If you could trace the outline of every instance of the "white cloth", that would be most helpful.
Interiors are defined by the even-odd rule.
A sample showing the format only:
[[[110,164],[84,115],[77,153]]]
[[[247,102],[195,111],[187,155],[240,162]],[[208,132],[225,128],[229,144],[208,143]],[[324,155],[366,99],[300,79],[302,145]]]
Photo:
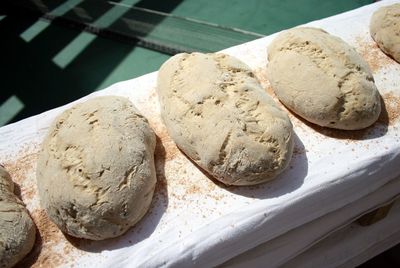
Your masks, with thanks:
[[[300,263],[309,263],[314,261],[314,251],[318,252],[327,251],[332,258],[336,258],[343,263],[355,255],[350,253],[345,259],[342,254],[331,254],[330,250],[320,248],[323,243],[339,232],[338,230],[346,229],[350,226],[357,226],[352,222],[364,214],[392,201],[399,197],[400,181],[399,177],[385,185],[378,190],[342,208],[321,217],[311,222],[294,229],[278,237],[260,245],[240,255],[235,257],[222,265],[222,267],[238,268],[241,267],[264,267],[267,262],[269,267],[280,267],[285,264],[296,267],[300,267]],[[360,245],[357,246],[358,250],[364,250],[370,248],[370,243],[365,243],[365,241],[360,241]],[[307,266],[306,264],[303,267],[327,267],[328,264]],[[390,231],[389,234],[400,230],[400,225]],[[390,213],[390,216],[400,212],[393,209]],[[352,236],[352,232],[346,232],[346,235]],[[363,229],[372,230],[368,226]],[[332,266],[330,267],[336,267],[337,263]],[[336,242],[340,243],[340,240]]]
[[[286,268],[295,267],[297,268],[306,267],[346,268],[355,267],[386,250],[396,245],[400,240],[400,231],[399,227],[400,219],[400,202],[396,201],[386,218],[372,225],[364,227],[354,223],[334,233],[305,252],[301,254],[282,266]]]
[[[155,267],[163,266],[186,267],[214,266],[223,263],[231,258],[348,205],[376,191],[400,175],[400,159],[399,120],[392,120],[388,126],[377,124],[365,132],[359,140],[335,138],[319,133],[291,115],[296,134],[295,151],[290,167],[274,181],[255,187],[221,187],[209,179],[175,148],[161,122],[156,92],[156,72],[141,77],[115,84],[106,89],[87,96],[89,98],[99,95],[116,95],[128,97],[148,119],[161,140],[166,151],[165,159],[161,158],[157,161],[158,179],[165,182],[158,186],[150,212],[126,234],[118,239],[92,243],[97,250],[85,251],[73,249],[63,255],[64,266],[73,265],[104,267],[134,267],[138,266]],[[375,80],[381,95],[391,94],[389,101],[400,97],[399,75],[400,65],[389,59],[376,48],[368,33],[369,18],[378,7],[398,1],[383,1],[352,11],[310,23],[340,37],[358,49],[369,46],[368,54],[374,53],[380,57],[379,68],[374,70]],[[22,194],[29,187],[35,189],[35,156],[51,121],[70,104],[0,128],[0,162],[7,164],[22,158],[26,160],[21,162],[24,179],[21,184]],[[239,58],[252,67],[261,80],[265,79],[265,68],[267,59],[266,48],[274,36],[270,36],[223,51]],[[40,208],[36,191],[32,196],[23,196],[30,211]],[[62,248],[66,241],[61,239],[55,249]],[[28,163],[25,157],[30,153],[33,162]]]

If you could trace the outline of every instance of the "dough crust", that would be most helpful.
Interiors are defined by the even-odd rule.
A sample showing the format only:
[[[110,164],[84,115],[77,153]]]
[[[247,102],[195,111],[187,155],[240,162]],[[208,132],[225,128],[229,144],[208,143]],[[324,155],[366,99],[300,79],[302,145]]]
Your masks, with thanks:
[[[341,39],[331,35],[320,29],[303,27],[288,30],[280,34],[268,47],[268,59],[267,74],[273,89],[282,103],[294,112],[307,120],[320,126],[348,130],[362,129],[371,125],[378,119],[381,110],[379,93],[374,83],[372,74],[367,64],[356,51]]]
[[[0,166],[0,267],[3,268],[13,266],[30,252],[33,247],[35,240],[36,228],[25,207],[21,200],[20,201],[14,193],[14,184],[11,179],[9,173],[4,168]]]
[[[158,74],[158,93],[161,106],[161,115],[170,135],[181,150],[215,178],[228,185],[249,185],[258,184],[273,179],[286,168],[292,156],[293,142],[293,134],[292,125],[286,113],[280,109],[269,95],[264,90],[248,66],[232,56],[224,54],[209,54],[194,53],[176,55],[163,64]]]
[[[46,210],[51,220],[63,231],[73,236],[95,240],[105,239],[121,235],[142,218],[150,206],[156,182],[155,168],[154,164],[155,136],[147,121],[136,109],[128,99],[115,96],[104,96],[95,98],[76,105],[65,111],[57,117],[43,143],[43,149],[39,155],[37,167],[37,180],[41,204]]]
[[[370,25],[370,32],[372,37],[378,45],[383,52],[389,55],[398,62],[400,63],[400,2],[392,5],[383,7],[375,11],[371,18]]]

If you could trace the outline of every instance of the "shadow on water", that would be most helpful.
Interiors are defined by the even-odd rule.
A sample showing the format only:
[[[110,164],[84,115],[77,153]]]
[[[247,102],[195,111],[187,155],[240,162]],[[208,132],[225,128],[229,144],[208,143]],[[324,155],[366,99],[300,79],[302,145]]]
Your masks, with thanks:
[[[81,2],[62,16],[70,18],[75,17],[80,20],[80,27],[76,27],[77,23],[58,23],[61,19],[56,19],[50,23],[40,19],[40,14],[29,9],[18,6],[18,1],[12,4],[13,1],[3,1],[0,5],[0,15],[4,16],[0,22],[0,32],[2,36],[0,48],[3,52],[1,65],[2,93],[0,97],[0,105],[12,96],[16,96],[23,104],[23,109],[8,122],[15,122],[22,119],[68,103],[93,92],[137,46],[138,41],[133,39],[122,42],[96,36],[96,35],[82,31],[92,23],[107,24],[112,25],[118,23],[119,16],[124,16],[121,11],[115,13],[115,6],[110,5],[107,1],[96,1],[90,0]],[[160,5],[160,9],[165,12],[171,12],[181,1],[167,1]],[[152,8],[157,5],[156,1],[141,0],[135,4],[145,8]],[[163,18],[159,17],[152,20],[153,25],[144,29],[144,35],[150,33],[157,24],[161,22]],[[31,39],[23,38],[22,34],[28,30],[36,33]],[[55,7],[52,1],[39,1],[49,5],[48,10]],[[139,66],[146,63],[138,62]],[[69,24],[75,27],[65,27]]]

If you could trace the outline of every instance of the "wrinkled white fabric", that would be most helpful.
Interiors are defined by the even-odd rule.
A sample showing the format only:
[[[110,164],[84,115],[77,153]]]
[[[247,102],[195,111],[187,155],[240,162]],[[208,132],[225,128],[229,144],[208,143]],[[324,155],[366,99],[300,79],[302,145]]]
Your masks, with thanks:
[[[400,202],[396,201],[387,216],[380,221],[366,228],[355,223],[351,224],[329,236],[306,251],[288,262],[281,266],[286,268],[293,267],[328,267],[326,268],[335,267],[346,268],[355,267],[386,250],[396,245],[400,240],[400,232],[399,228],[400,216]]]

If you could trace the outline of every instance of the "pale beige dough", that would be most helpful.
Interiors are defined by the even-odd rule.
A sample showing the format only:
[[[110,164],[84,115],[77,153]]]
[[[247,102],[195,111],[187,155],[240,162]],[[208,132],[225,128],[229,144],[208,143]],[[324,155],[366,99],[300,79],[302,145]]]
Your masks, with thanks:
[[[147,121],[136,109],[128,99],[114,96],[104,96],[95,98],[76,105],[65,111],[57,117],[50,129],[43,143],[43,148],[39,155],[37,167],[37,180],[41,204],[46,210],[51,220],[63,231],[73,236],[95,240],[105,239],[121,235],[142,218],[150,206],[156,182],[155,168],[154,164],[155,136]]]
[[[392,5],[382,7],[376,11],[374,13],[371,18],[370,25],[370,32],[372,37],[376,42],[382,51],[389,55],[398,62],[400,63],[400,2]]]
[[[268,58],[267,75],[272,87],[280,101],[297,114],[309,121],[321,126],[347,130],[361,129],[369,126],[375,122],[379,116],[381,110],[380,95],[375,85],[372,74],[367,64],[355,50],[342,40],[320,29],[303,27],[290,29],[278,35],[268,47]]]
[[[258,184],[273,179],[287,167],[292,155],[293,143],[293,135],[292,125],[286,113],[280,109],[269,95],[268,96],[248,66],[232,56],[221,54],[209,54],[193,53],[176,55],[163,64],[158,75],[158,93],[161,106],[161,115],[169,133],[180,149],[200,166],[218,180],[228,185],[247,185]]]
[[[33,247],[35,240],[36,228],[27,210],[22,202],[14,193],[14,185],[9,174],[4,168],[0,166],[0,267],[3,268],[13,266],[30,252]]]

